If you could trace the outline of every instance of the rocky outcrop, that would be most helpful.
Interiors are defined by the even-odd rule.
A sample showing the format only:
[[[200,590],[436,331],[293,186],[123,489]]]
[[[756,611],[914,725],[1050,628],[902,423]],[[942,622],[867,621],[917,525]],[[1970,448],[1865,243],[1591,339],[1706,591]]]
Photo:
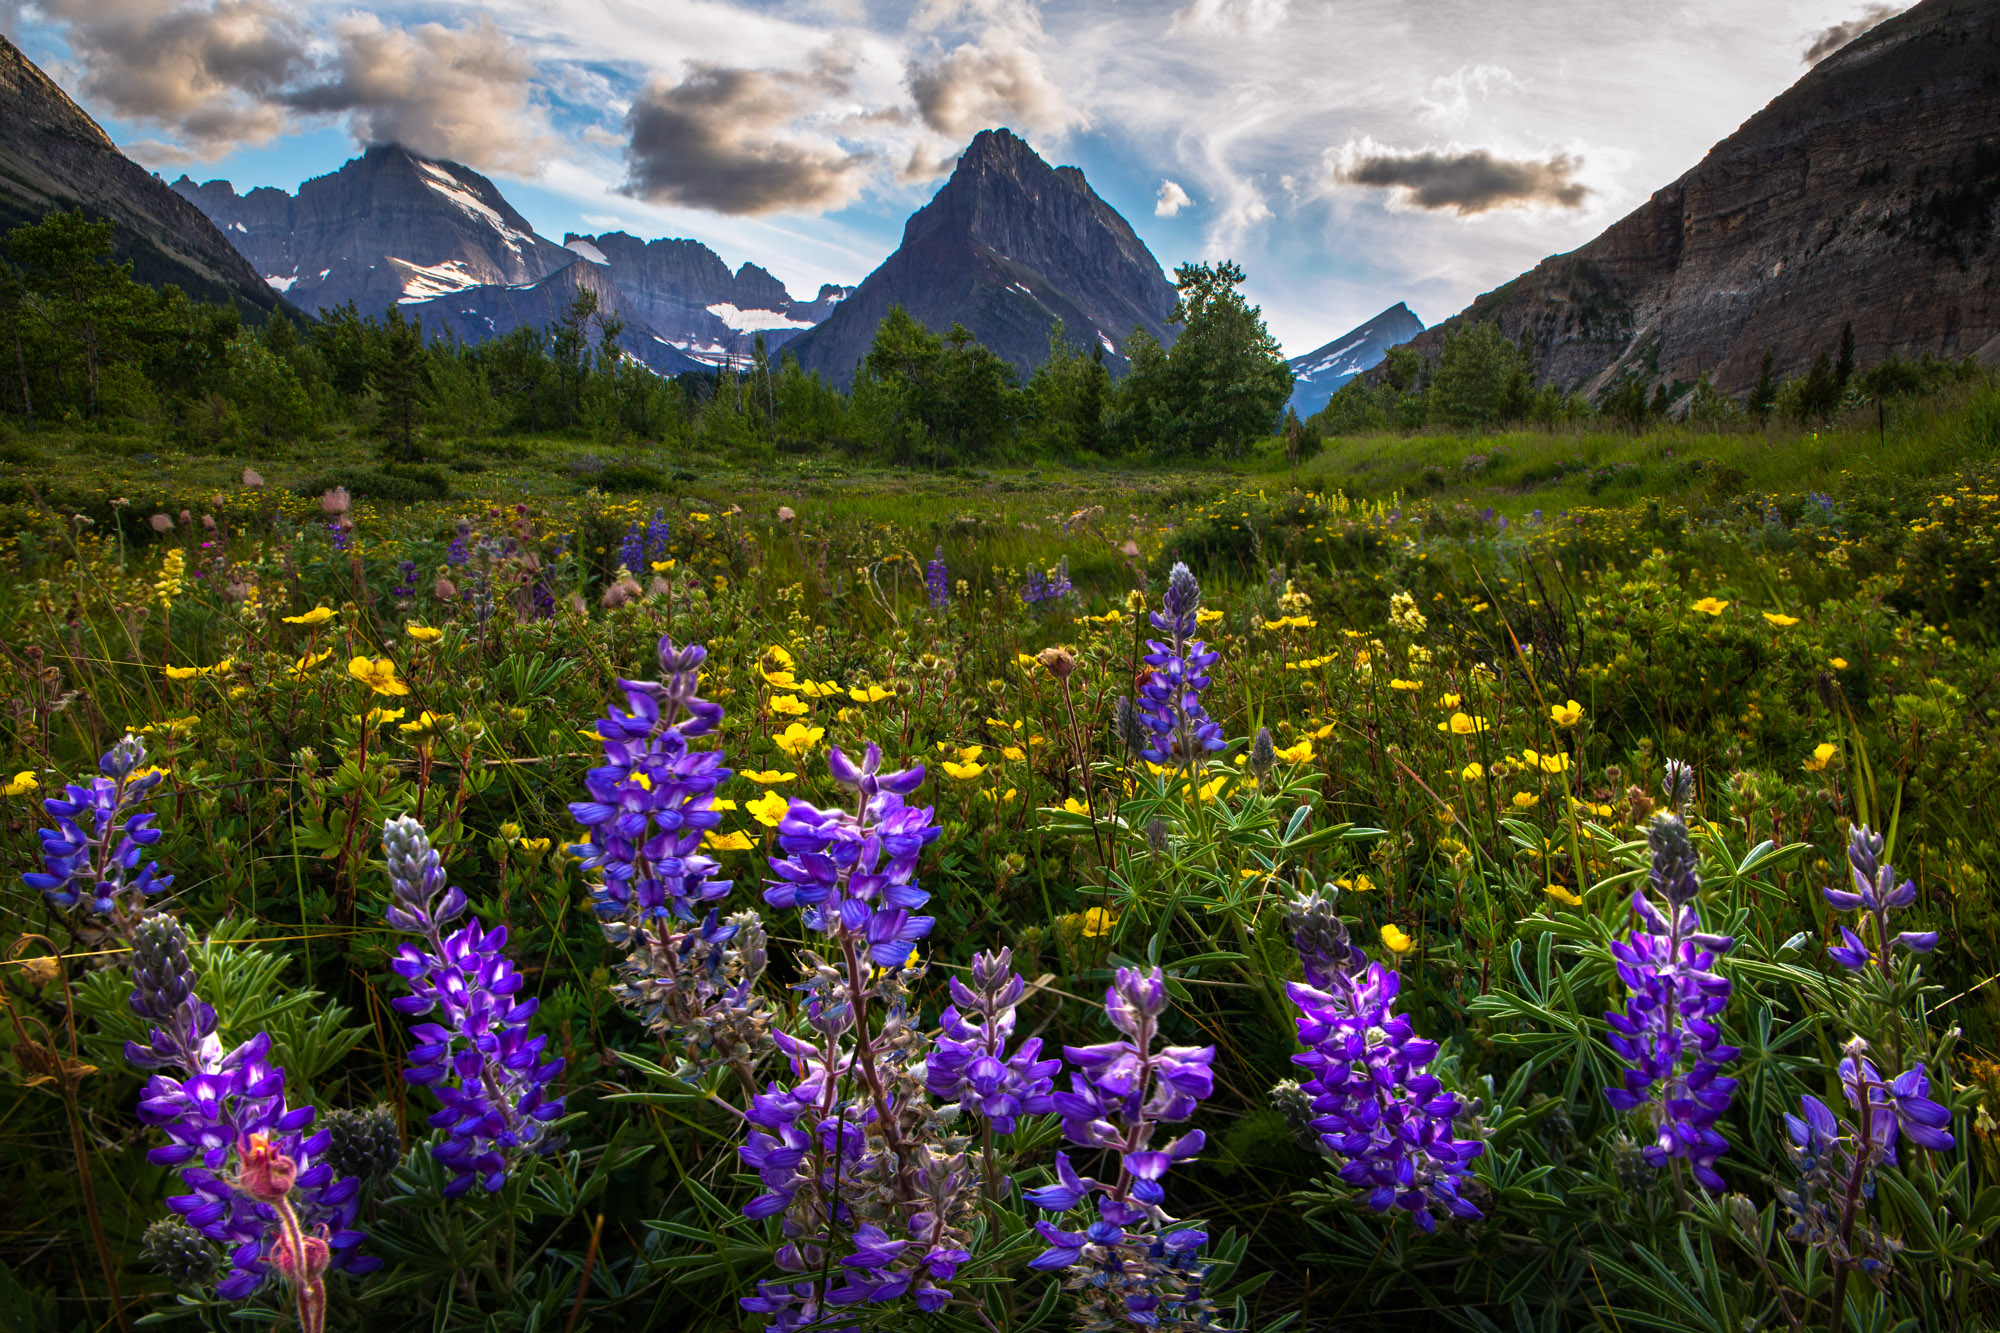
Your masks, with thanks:
[[[236,302],[255,318],[280,305],[279,299],[201,211],[120,152],[102,128],[12,44],[0,36],[0,230],[38,219],[50,211],[77,207],[116,224],[115,256],[132,263],[135,278],[154,285],[172,282],[199,299]]]
[[[1390,347],[1407,342],[1423,331],[1423,322],[1401,302],[1312,352],[1289,360],[1295,379],[1289,406],[1303,419],[1323,409],[1333,393],[1350,380],[1379,364]]]
[[[353,301],[366,314],[394,303],[419,301],[481,285],[532,285],[575,260],[577,256],[539,235],[486,177],[462,165],[425,158],[394,145],[376,145],[332,173],[303,182],[295,196],[264,187],[239,197],[225,180],[197,185],[184,175],[172,188],[201,208],[259,270],[265,281],[309,313]]]
[[[1707,372],[1718,387],[1739,395],[1753,383],[1767,347],[1780,374],[1800,374],[1853,323],[1858,363],[1864,367],[1891,355],[1965,356],[2000,345],[2000,5],[1994,0],[1925,0],[1826,58],[1680,178],[1584,248],[1550,259],[1414,340],[1432,355],[1451,329],[1466,320],[1497,320],[1510,337],[1528,336],[1539,349],[1544,380],[1594,395],[1629,376],[1673,388]]]
[[[1077,346],[1102,346],[1113,369],[1123,369],[1127,340],[1139,326],[1167,344],[1175,332],[1166,323],[1175,295],[1158,263],[1124,218],[1094,193],[1077,167],[1050,168],[1027,144],[1006,130],[992,130],[976,136],[939,193],[907,222],[901,246],[819,325],[789,344],[806,368],[821,370],[843,387],[851,382],[889,308],[900,305],[932,331],[946,333],[956,322],[1025,374],[1046,356],[1050,327],[1059,318]]]

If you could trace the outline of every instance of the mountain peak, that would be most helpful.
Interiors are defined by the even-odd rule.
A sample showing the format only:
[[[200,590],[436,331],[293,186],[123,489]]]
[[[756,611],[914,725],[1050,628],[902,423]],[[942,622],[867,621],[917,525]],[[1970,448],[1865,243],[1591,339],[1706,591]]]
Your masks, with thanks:
[[[1102,347],[1115,368],[1123,368],[1125,343],[1137,326],[1166,343],[1175,332],[1165,323],[1175,297],[1158,263],[1124,218],[1092,190],[1080,169],[1051,167],[1026,142],[1004,128],[980,132],[961,155],[955,170],[929,203],[908,220],[900,247],[820,324],[792,343],[803,365],[846,385],[868,350],[878,323],[897,304],[935,333],[959,324],[1025,374],[1044,359],[1052,325],[1060,318],[1069,337],[1083,347]]]

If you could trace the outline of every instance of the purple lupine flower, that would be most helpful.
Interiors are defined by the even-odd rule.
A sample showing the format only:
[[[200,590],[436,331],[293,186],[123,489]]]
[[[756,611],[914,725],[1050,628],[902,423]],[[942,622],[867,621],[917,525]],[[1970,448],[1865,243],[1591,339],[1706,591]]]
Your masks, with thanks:
[[[391,597],[398,601],[407,601],[415,597],[419,576],[419,570],[416,562],[409,560],[401,560],[398,567],[398,583],[391,590]]]
[[[926,770],[920,765],[884,775],[880,748],[871,742],[858,766],[837,747],[830,749],[829,768],[836,780],[862,794],[860,815],[841,809],[822,810],[795,797],[777,828],[777,843],[785,855],[768,861],[776,877],[763,894],[767,905],[781,909],[799,907],[806,927],[831,937],[838,947],[863,950],[877,967],[898,968],[908,962],[917,941],[928,934],[934,919],[911,914],[927,902],[928,896],[912,879],[923,848],[939,836],[930,807],[908,807],[901,797],[921,784]]]
[[[454,536],[448,547],[445,559],[447,564],[452,567],[461,567],[467,564],[471,558],[469,546],[472,530],[468,522],[461,520],[456,524]]]
[[[352,543],[353,523],[343,516],[328,522],[326,526],[331,544],[336,551],[344,553],[350,549]]]
[[[1048,578],[1040,568],[1030,568],[1025,576],[1019,595],[1023,603],[1032,606],[1038,605],[1050,598]]]
[[[572,817],[590,830],[588,842],[578,846],[584,871],[596,877],[591,892],[597,913],[616,943],[621,930],[672,916],[686,923],[696,920],[695,908],[727,896],[732,883],[712,878],[720,864],[700,851],[704,833],[719,826],[721,816],[713,807],[715,790],[732,775],[718,751],[691,751],[686,741],[714,730],[723,709],[696,694],[706,650],[697,644],[678,648],[664,635],[657,646],[663,681],[620,681],[629,712],[613,708],[596,725],[607,762],[586,774],[587,801],[571,803]]]
[[[443,1021],[414,1024],[405,1081],[429,1087],[444,1105],[427,1122],[447,1132],[444,1142],[432,1145],[432,1156],[454,1173],[446,1195],[461,1195],[476,1181],[490,1192],[502,1187],[511,1160],[524,1153],[547,1154],[561,1145],[547,1125],[562,1114],[564,1100],[547,1089],[564,1065],[561,1057],[541,1060],[547,1036],[528,1036],[528,1022],[538,1007],[537,999],[515,1000],[524,980],[501,951],[508,935],[504,924],[486,932],[476,917],[448,936],[443,929],[468,906],[462,891],[445,885],[441,861],[420,822],[401,816],[384,824],[383,843],[393,898],[385,914],[394,928],[423,936],[427,948],[404,942],[389,965],[413,992],[390,1001],[396,1011],[412,1017],[438,1012]]]
[[[941,1034],[927,1060],[927,1087],[933,1096],[985,1117],[998,1134],[1012,1134],[1019,1116],[1052,1111],[1053,1075],[1062,1068],[1060,1059],[1040,1060],[1041,1039],[1028,1037],[1011,1055],[1006,1049],[1015,1029],[1017,1007],[1026,990],[1026,982],[1012,970],[1010,949],[975,954],[970,987],[954,976],[948,983],[953,1003],[940,1016]]]
[[[1738,1049],[1721,1044],[1720,1017],[1728,1005],[1733,984],[1713,971],[1716,958],[1734,945],[1732,939],[1703,932],[1695,900],[1700,888],[1695,851],[1678,815],[1657,815],[1647,831],[1651,850],[1650,887],[1666,901],[1663,912],[1640,887],[1629,902],[1637,922],[1627,939],[1610,945],[1619,976],[1630,992],[1625,1009],[1606,1013],[1609,1046],[1629,1064],[1622,1087],[1605,1089],[1606,1099],[1621,1113],[1648,1108],[1655,1137],[1641,1154],[1650,1165],[1663,1169],[1671,1159],[1686,1159],[1703,1187],[1720,1192],[1726,1185],[1713,1166],[1729,1145],[1714,1127],[1730,1102],[1737,1080],[1720,1075],[1720,1067],[1736,1057]]]
[[[1898,946],[1915,953],[1930,953],[1940,939],[1936,931],[1905,931],[1889,935],[1889,912],[1912,905],[1917,897],[1914,884],[1906,879],[1898,886],[1894,866],[1881,860],[1885,839],[1864,824],[1851,827],[1847,852],[1854,892],[1827,887],[1821,891],[1828,902],[1837,909],[1861,912],[1862,935],[1841,924],[1842,945],[1829,947],[1829,955],[1846,968],[1858,972],[1876,960],[1885,974],[1890,970],[1893,950]],[[1872,931],[1875,952],[1863,936]]]
[[[643,525],[636,520],[630,522],[618,548],[616,563],[628,572],[637,573],[645,570],[645,533]]]
[[[1200,693],[1208,684],[1207,670],[1219,660],[1219,653],[1207,651],[1205,643],[1195,638],[1201,589],[1185,563],[1174,564],[1161,611],[1151,613],[1152,626],[1170,636],[1169,641],[1148,640],[1149,653],[1142,659],[1151,670],[1139,690],[1134,712],[1151,737],[1140,755],[1154,764],[1184,766],[1206,754],[1221,750],[1225,744],[1220,726],[1210,719],[1200,701]]]
[[[152,1164],[177,1168],[188,1193],[167,1198],[167,1207],[227,1253],[228,1266],[215,1287],[221,1300],[243,1301],[280,1269],[296,1283],[303,1322],[311,1316],[318,1273],[329,1267],[359,1275],[380,1267],[380,1261],[357,1251],[365,1236],[355,1227],[360,1181],[337,1175],[324,1155],[329,1137],[323,1132],[307,1135],[315,1108],[288,1106],[284,1094],[285,1070],[267,1061],[272,1039],[263,1032],[227,1052],[216,1033],[216,1012],[198,996],[185,933],[176,919],[156,913],[137,922],[132,932],[134,988],[129,1007],[150,1026],[147,1044],[127,1043],[125,1057],[138,1068],[152,1070],[137,1108],[138,1117],[169,1140],[146,1154]],[[283,1158],[282,1188],[274,1188],[268,1169]]]
[[[698,646],[677,647],[663,636],[657,650],[665,679],[658,682],[621,681],[629,711],[614,709],[596,724],[608,763],[585,777],[590,801],[571,804],[572,814],[590,830],[590,841],[576,848],[593,879],[592,895],[606,939],[629,951],[613,993],[661,1038],[681,1043],[687,1075],[719,1062],[733,1064],[749,1088],[756,1055],[767,1043],[767,1017],[753,988],[766,963],[762,923],[754,912],[737,913],[724,922],[713,904],[729,893],[731,882],[712,878],[720,865],[701,851],[703,835],[721,822],[714,805],[714,790],[731,776],[720,751],[691,751],[687,740],[713,732],[723,710],[696,693],[705,650]]]
[[[976,1198],[977,1175],[959,1145],[942,1135],[923,1080],[928,1072],[907,986],[915,944],[929,934],[932,918],[915,914],[929,898],[913,879],[923,849],[938,836],[930,811],[903,802],[926,777],[922,766],[884,772],[881,749],[870,743],[858,762],[836,746],[828,756],[830,774],[857,795],[855,810],[824,810],[795,799],[779,825],[765,901],[775,908],[798,908],[803,926],[817,934],[804,953],[802,1028],[772,1035],[794,1078],[790,1086],[771,1082],[745,1115],[754,1129],[738,1154],[764,1187],[743,1209],[748,1217],[778,1220],[784,1242],[773,1258],[778,1269],[823,1281],[763,1283],[742,1308],[771,1316],[773,1328],[794,1328],[830,1307],[909,1300],[921,1311],[936,1311],[953,1298],[946,1286],[968,1257],[964,1224]]]
[[[933,610],[941,610],[948,606],[951,594],[951,582],[948,568],[944,560],[941,546],[938,546],[925,568],[925,583],[929,604]]]
[[[1164,1208],[1163,1179],[1174,1163],[1191,1159],[1204,1147],[1205,1137],[1198,1128],[1155,1148],[1152,1141],[1161,1125],[1186,1121],[1213,1089],[1214,1047],[1155,1046],[1168,997],[1162,971],[1120,968],[1106,994],[1105,1012],[1125,1039],[1086,1047],[1064,1047],[1072,1066],[1071,1091],[1052,1095],[1065,1138],[1079,1147],[1116,1153],[1120,1170],[1115,1182],[1080,1176],[1066,1152],[1056,1154],[1056,1183],[1026,1192],[1025,1199],[1046,1210],[1063,1214],[1094,1198],[1096,1218],[1073,1231],[1046,1220],[1034,1223],[1047,1248],[1029,1264],[1037,1270],[1064,1272],[1064,1288],[1079,1293],[1087,1326],[1111,1328],[1118,1322],[1177,1328],[1210,1328],[1213,1310],[1201,1287],[1207,1273],[1197,1254],[1207,1236],[1195,1226],[1178,1226]]]
[[[1893,1080],[1885,1080],[1868,1058],[1868,1043],[1856,1036],[1844,1048],[1838,1071],[1843,1091],[1854,1118],[1852,1125],[1815,1096],[1801,1096],[1801,1116],[1785,1115],[1791,1154],[1799,1174],[1796,1186],[1778,1189],[1778,1197],[1794,1220],[1787,1235],[1826,1250],[1836,1270],[1855,1268],[1871,1273],[1884,1270],[1902,1245],[1867,1214],[1866,1201],[1874,1197],[1873,1176],[1879,1165],[1896,1165],[1898,1135],[1929,1151],[1948,1151],[1956,1146],[1949,1109],[1929,1097],[1930,1083],[1921,1062]]]
[[[1302,1016],[1297,1021],[1298,1038],[1307,1049],[1291,1059],[1312,1075],[1297,1086],[1308,1102],[1319,1147],[1342,1163],[1337,1174],[1346,1183],[1364,1191],[1363,1200],[1375,1211],[1403,1208],[1422,1231],[1434,1231],[1437,1217],[1478,1218],[1481,1211],[1464,1196],[1470,1162],[1484,1152],[1483,1142],[1456,1138],[1455,1119],[1462,1105],[1428,1069],[1438,1050],[1437,1043],[1417,1036],[1408,1017],[1393,1012],[1401,977],[1354,946],[1330,899],[1309,895],[1292,903],[1287,915],[1307,979],[1287,987]]]
[[[145,849],[157,844],[162,832],[152,825],[157,813],[136,809],[164,775],[158,771],[139,773],[147,757],[143,742],[129,733],[99,759],[100,774],[86,786],[66,785],[63,796],[43,799],[43,809],[56,820],[56,828],[39,830],[44,870],[22,874],[23,883],[42,892],[54,906],[66,910],[78,909],[122,922],[137,912],[146,898],[172,885],[172,875],[161,875],[156,861],[140,866]]]

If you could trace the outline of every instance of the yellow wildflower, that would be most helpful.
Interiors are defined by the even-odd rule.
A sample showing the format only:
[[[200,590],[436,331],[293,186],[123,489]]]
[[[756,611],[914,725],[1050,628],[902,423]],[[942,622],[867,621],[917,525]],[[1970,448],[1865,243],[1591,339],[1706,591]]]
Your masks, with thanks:
[[[1445,723],[1440,723],[1437,729],[1457,735],[1472,735],[1489,730],[1489,723],[1482,717],[1469,715],[1458,711]]]
[[[1830,664],[1835,670],[1846,670],[1849,664],[1847,660],[1842,657],[1836,656],[1828,659]]]
[[[878,702],[891,697],[895,691],[878,685],[871,685],[864,687],[853,687],[848,690],[848,695],[858,703],[868,704]]]
[[[455,718],[452,714],[436,714],[424,709],[416,720],[401,725],[398,730],[413,737],[429,737],[440,731]]]
[[[1065,797],[1061,808],[1067,813],[1073,815],[1086,816],[1090,814],[1089,805],[1073,797]]]
[[[39,780],[32,771],[24,770],[18,772],[4,787],[0,787],[0,794],[9,797],[17,797],[31,793],[39,788]]]
[[[1422,682],[1418,680],[1409,680],[1393,677],[1390,683],[1391,688],[1401,691],[1415,691],[1422,688]]]
[[[1582,897],[1562,885],[1553,883],[1545,886],[1545,892],[1550,896],[1570,906],[1581,906],[1584,901]]]
[[[178,667],[168,664],[164,669],[166,678],[170,681],[183,681],[195,678],[205,674],[204,669],[199,667]]]
[[[1537,797],[1532,793],[1525,791],[1516,791],[1511,798],[1512,804],[1516,809],[1525,810],[1533,807],[1537,802]]]
[[[421,643],[434,643],[442,639],[444,632],[441,628],[423,626],[415,623],[411,623],[405,626],[409,637]]]
[[[747,804],[747,809],[762,825],[775,828],[785,816],[789,808],[788,799],[774,792],[767,792]]]
[[[1383,946],[1393,954],[1399,956],[1409,953],[1415,946],[1415,941],[1393,923],[1384,925],[1381,929],[1380,936]]]
[[[1446,692],[1440,696],[1439,705],[1442,709],[1455,710],[1460,706],[1463,697],[1459,694]]]
[[[552,840],[547,837],[521,839],[519,843],[520,848],[532,856],[539,856],[546,853],[552,845]]]
[[[368,687],[376,694],[398,696],[409,694],[408,686],[396,677],[396,669],[392,661],[385,658],[371,659],[365,656],[354,656],[348,666],[350,676]]]
[[[1374,890],[1376,887],[1369,876],[1364,873],[1355,875],[1351,878],[1340,878],[1335,881],[1337,886],[1345,891],[1354,892],[1365,892]]]
[[[818,744],[824,735],[824,727],[807,727],[794,721],[783,732],[772,737],[775,743],[796,761]]]
[[[985,771],[985,767],[977,762],[961,763],[946,759],[942,765],[947,774],[953,778],[961,781],[977,778]]]
[[[294,679],[302,679],[314,669],[326,662],[333,655],[334,649],[328,648],[316,654],[308,653],[301,656],[288,670],[288,674]]]
[[[1017,746],[1010,745],[1002,747],[1001,754],[1007,761],[1019,762],[1025,758],[1025,751]]]
[[[1091,907],[1082,914],[1082,934],[1087,937],[1101,937],[1109,933],[1116,920],[1113,914],[1101,907]]]
[[[769,711],[774,714],[790,716],[803,715],[809,711],[809,705],[794,695],[776,695],[771,698],[768,705]]]
[[[1779,613],[1765,612],[1762,617],[1772,626],[1782,628],[1799,624],[1799,618]]]
[[[1459,773],[1461,780],[1468,782],[1481,781],[1485,775],[1483,767],[1478,761],[1467,764]]]
[[[740,831],[725,833],[710,831],[704,836],[704,842],[710,849],[718,851],[737,851],[748,850],[755,845],[752,839],[747,833]]]
[[[1838,747],[1830,743],[1820,743],[1815,748],[1811,757],[1803,761],[1802,767],[1807,771],[1817,772],[1825,770],[1838,753]]]
[[[300,615],[283,617],[284,623],[308,626],[318,626],[333,618],[335,613],[332,609],[322,605]]]
[[[1293,745],[1274,751],[1275,757],[1281,762],[1299,764],[1311,762],[1315,758],[1310,736],[1305,736]]]
[[[799,682],[796,687],[801,694],[814,699],[834,697],[842,693],[842,687],[832,680],[814,681],[808,678]]]
[[[1712,616],[1720,616],[1731,604],[1730,600],[1707,596],[1693,603],[1691,609]]]
[[[1551,720],[1558,726],[1567,727],[1576,726],[1581,719],[1583,712],[1582,706],[1576,701],[1572,699],[1563,704],[1550,706]]]
[[[741,770],[738,775],[758,784],[768,786],[795,780],[798,773],[775,770]]]
[[[381,725],[396,722],[405,715],[406,710],[402,708],[394,708],[374,707],[365,714],[359,715],[357,719],[369,725]]]

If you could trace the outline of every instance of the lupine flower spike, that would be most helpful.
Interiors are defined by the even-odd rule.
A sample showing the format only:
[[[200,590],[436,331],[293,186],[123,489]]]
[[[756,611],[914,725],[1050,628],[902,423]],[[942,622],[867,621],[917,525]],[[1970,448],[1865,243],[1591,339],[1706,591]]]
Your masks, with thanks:
[[[99,759],[100,775],[84,786],[66,785],[63,797],[48,797],[41,803],[57,827],[40,830],[44,870],[22,875],[23,883],[42,892],[55,907],[92,913],[127,929],[137,919],[146,898],[172,885],[172,875],[161,875],[156,861],[140,866],[145,850],[158,843],[162,831],[152,826],[157,814],[137,809],[164,774],[144,769],[147,753],[141,739],[129,734]]]
[[[768,1016],[753,989],[765,966],[765,934],[754,911],[721,918],[718,904],[733,885],[716,877],[720,864],[701,851],[704,835],[720,825],[714,792],[733,775],[720,750],[693,750],[688,741],[713,732],[723,709],[698,695],[705,648],[661,638],[657,647],[661,681],[621,681],[627,709],[612,708],[596,725],[607,762],[586,775],[587,801],[571,803],[572,816],[589,830],[588,841],[575,847],[592,882],[591,896],[606,938],[629,952],[613,991],[661,1039],[679,1046],[682,1076],[695,1079],[714,1065],[729,1064],[751,1088],[756,1058],[769,1046]]]
[[[1186,1121],[1213,1090],[1214,1047],[1156,1046],[1168,996],[1162,971],[1120,968],[1105,996],[1105,1012],[1124,1039],[1086,1047],[1064,1047],[1072,1070],[1070,1091],[1052,1096],[1066,1140],[1080,1148],[1113,1153],[1120,1169],[1114,1181],[1080,1176],[1066,1153],[1056,1154],[1057,1182],[1026,1193],[1026,1200],[1051,1212],[1066,1213],[1095,1196],[1096,1218],[1068,1231],[1051,1220],[1034,1223],[1047,1247],[1029,1266],[1063,1273],[1063,1286],[1079,1296],[1079,1328],[1108,1329],[1128,1324],[1165,1330],[1216,1329],[1214,1308],[1202,1290],[1208,1269],[1198,1256],[1207,1234],[1193,1226],[1180,1226],[1165,1210],[1164,1178],[1174,1164],[1192,1159],[1205,1145],[1204,1133],[1196,1128],[1156,1148],[1152,1142],[1160,1126]]]
[[[1892,950],[1898,946],[1918,954],[1930,953],[1938,943],[1937,931],[1904,931],[1890,936],[1889,915],[1892,910],[1911,906],[1917,897],[1914,884],[1907,879],[1897,885],[1894,866],[1880,861],[1885,839],[1863,824],[1850,829],[1848,859],[1854,891],[1823,888],[1825,899],[1837,909],[1862,912],[1862,935],[1842,924],[1843,945],[1829,948],[1830,957],[1852,971],[1860,971],[1876,960],[1885,975],[1890,971]],[[1872,932],[1874,952],[1865,936]]]
[[[1621,1113],[1646,1109],[1652,1121],[1653,1141],[1642,1150],[1643,1160],[1660,1169],[1673,1159],[1687,1159],[1697,1181],[1707,1189],[1721,1191],[1726,1185],[1713,1166],[1729,1145],[1714,1127],[1729,1103],[1737,1081],[1720,1075],[1720,1068],[1738,1055],[1736,1048],[1721,1044],[1719,1018],[1728,1005],[1733,985],[1713,970],[1716,959],[1732,947],[1733,939],[1702,932],[1696,900],[1700,887],[1694,848],[1678,814],[1657,815],[1647,831],[1651,853],[1649,888],[1664,900],[1664,911],[1643,887],[1634,891],[1629,905],[1637,922],[1628,937],[1611,945],[1619,976],[1630,992],[1624,1010],[1606,1013],[1611,1048],[1629,1064],[1622,1087],[1605,1089],[1606,1099]]]
[[[363,1235],[355,1226],[360,1181],[339,1175],[326,1156],[328,1133],[307,1134],[315,1108],[286,1106],[285,1071],[267,1061],[271,1040],[265,1032],[226,1052],[216,1033],[216,1014],[197,994],[184,931],[174,918],[155,914],[139,921],[133,932],[133,1011],[150,1025],[148,1044],[127,1043],[127,1061],[155,1072],[144,1087],[138,1118],[166,1134],[168,1144],[148,1150],[149,1162],[178,1169],[188,1193],[167,1198],[167,1207],[186,1224],[149,1227],[148,1248],[171,1274],[199,1282],[219,1273],[214,1294],[226,1301],[246,1300],[275,1273],[291,1285],[303,1330],[319,1333],[325,1317],[325,1272],[338,1268],[359,1276],[381,1263],[357,1252]],[[204,1240],[223,1247],[222,1259],[204,1248]]]
[[[1293,1086],[1278,1104],[1310,1127],[1321,1149],[1340,1163],[1339,1179],[1365,1192],[1364,1201],[1376,1211],[1402,1208],[1423,1231],[1433,1231],[1438,1217],[1477,1218],[1482,1214],[1464,1195],[1471,1161],[1485,1151],[1483,1142],[1457,1139],[1454,1126],[1461,1104],[1428,1069],[1438,1044],[1417,1036],[1408,1017],[1393,1012],[1401,977],[1354,946],[1330,899],[1308,894],[1292,904],[1287,916],[1307,979],[1287,987],[1301,1014],[1296,1027],[1305,1052],[1291,1059],[1312,1076]]]
[[[1150,640],[1144,662],[1151,670],[1139,690],[1134,712],[1150,736],[1140,755],[1152,763],[1183,768],[1225,747],[1221,727],[1210,719],[1200,701],[1200,692],[1208,686],[1208,671],[1220,658],[1195,637],[1201,592],[1193,574],[1183,562],[1173,566],[1161,611],[1150,613],[1153,626],[1169,636],[1168,641]]]
[[[429,1087],[444,1105],[427,1122],[447,1135],[430,1152],[454,1174],[445,1194],[462,1195],[476,1181],[490,1192],[501,1188],[512,1160],[525,1153],[547,1154],[560,1145],[547,1126],[562,1114],[563,1099],[547,1092],[563,1064],[562,1058],[541,1059],[547,1036],[528,1036],[528,1023],[539,1002],[515,999],[524,982],[504,953],[506,926],[485,932],[476,916],[447,936],[445,928],[465,911],[468,902],[459,888],[446,886],[440,858],[418,820],[399,816],[383,826],[383,845],[393,894],[385,915],[394,928],[422,936],[422,944],[403,943],[389,966],[413,992],[390,1001],[393,1008],[409,1017],[437,1013],[441,1021],[414,1024],[405,1081]]]
[[[1843,1092],[1854,1119],[1851,1124],[1814,1095],[1801,1096],[1801,1116],[1786,1115],[1791,1154],[1799,1174],[1796,1186],[1779,1190],[1779,1199],[1793,1219],[1788,1236],[1824,1249],[1839,1271],[1856,1268],[1872,1274],[1887,1269],[1901,1244],[1867,1216],[1866,1201],[1874,1196],[1874,1173],[1880,1165],[1896,1165],[1898,1136],[1930,1151],[1950,1151],[1955,1145],[1949,1109],[1930,1098],[1930,1082],[1921,1062],[1893,1080],[1885,1080],[1868,1058],[1868,1044],[1857,1036],[1846,1045],[1838,1070]]]

